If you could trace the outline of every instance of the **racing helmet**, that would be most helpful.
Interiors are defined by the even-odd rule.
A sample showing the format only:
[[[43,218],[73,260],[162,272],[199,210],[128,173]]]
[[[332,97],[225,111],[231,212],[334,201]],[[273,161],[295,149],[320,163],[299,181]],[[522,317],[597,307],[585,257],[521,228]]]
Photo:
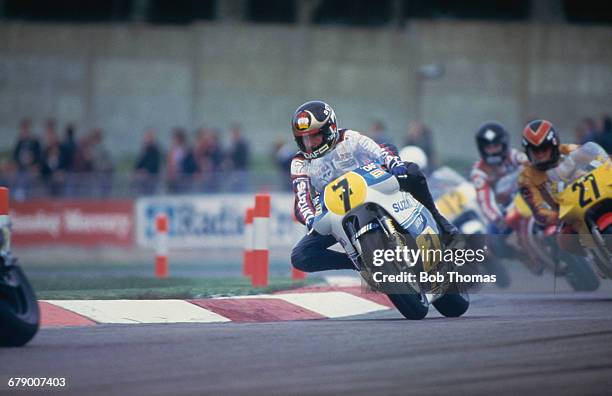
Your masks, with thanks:
[[[525,152],[530,162],[536,169],[545,171],[556,166],[560,157],[560,141],[557,133],[552,123],[546,120],[539,119],[529,122],[525,127],[523,132],[522,143]]]
[[[427,155],[423,149],[417,146],[413,145],[403,147],[398,154],[402,161],[416,163],[420,169],[424,170],[427,169],[428,163],[428,159]]]
[[[297,144],[304,157],[308,159],[313,159],[321,157],[331,151],[337,142],[339,137],[335,112],[329,104],[321,101],[309,101],[298,107],[294,113],[291,121],[293,134]]]
[[[499,123],[495,121],[488,121],[481,125],[477,131],[476,136],[476,141],[479,153],[482,159],[489,165],[500,165],[508,155],[509,151],[509,135],[506,129]]]

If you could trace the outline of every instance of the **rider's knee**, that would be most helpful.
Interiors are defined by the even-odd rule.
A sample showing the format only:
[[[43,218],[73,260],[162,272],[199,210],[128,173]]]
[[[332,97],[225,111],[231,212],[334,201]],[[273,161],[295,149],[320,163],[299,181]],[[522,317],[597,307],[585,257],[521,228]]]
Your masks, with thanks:
[[[311,272],[308,265],[309,259],[307,255],[301,254],[294,249],[291,253],[291,264],[294,268],[303,272]]]
[[[294,248],[291,255],[291,263],[294,268],[303,272],[311,272],[308,267],[308,263],[310,259],[307,254],[306,254],[298,248]]]

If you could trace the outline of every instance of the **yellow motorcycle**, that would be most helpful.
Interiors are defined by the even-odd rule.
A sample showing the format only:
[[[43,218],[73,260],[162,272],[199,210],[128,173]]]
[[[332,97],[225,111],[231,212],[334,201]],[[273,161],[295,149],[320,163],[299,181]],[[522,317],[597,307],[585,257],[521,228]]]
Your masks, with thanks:
[[[585,144],[565,157],[557,167],[547,172],[551,185],[552,194],[559,206],[559,220],[565,224],[571,226],[577,233],[577,237],[586,254],[587,260],[595,264],[603,277],[612,279],[612,162],[609,156],[603,148],[595,143],[590,142]]]
[[[556,238],[551,238],[550,229],[546,230],[537,224],[526,201],[517,193],[514,197],[513,202],[506,218],[506,222],[515,230],[513,242],[517,249],[524,253],[520,256],[520,260],[533,275],[540,275],[545,272],[550,272],[565,279],[572,289],[576,291],[593,291],[599,289],[600,281],[588,261],[584,258],[560,251]]]

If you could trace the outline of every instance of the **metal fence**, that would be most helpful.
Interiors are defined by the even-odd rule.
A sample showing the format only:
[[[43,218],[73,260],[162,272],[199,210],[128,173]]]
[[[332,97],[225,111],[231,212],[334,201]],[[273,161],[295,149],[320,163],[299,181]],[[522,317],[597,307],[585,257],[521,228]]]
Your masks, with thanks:
[[[21,201],[40,198],[122,198],[162,194],[216,193],[265,191],[276,192],[290,190],[290,176],[274,170],[263,171],[233,171],[204,174],[181,174],[174,176],[114,172],[62,173],[55,174],[51,177],[44,178],[29,172],[17,172],[11,175],[0,176],[0,185],[10,188],[12,198]]]

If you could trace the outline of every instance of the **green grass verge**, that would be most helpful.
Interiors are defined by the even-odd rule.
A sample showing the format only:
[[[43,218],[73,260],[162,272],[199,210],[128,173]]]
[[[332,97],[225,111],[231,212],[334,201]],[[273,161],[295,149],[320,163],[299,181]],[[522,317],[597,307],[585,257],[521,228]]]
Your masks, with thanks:
[[[322,282],[320,278],[312,278],[299,282],[294,282],[286,278],[271,278],[268,287],[262,288],[253,288],[249,279],[236,277],[228,278],[183,278],[173,277],[165,279],[159,279],[151,277],[132,276],[128,277],[78,278],[41,278],[35,277],[30,279],[39,299],[177,299],[200,298],[237,295],[247,295],[265,293],[295,288]]]

